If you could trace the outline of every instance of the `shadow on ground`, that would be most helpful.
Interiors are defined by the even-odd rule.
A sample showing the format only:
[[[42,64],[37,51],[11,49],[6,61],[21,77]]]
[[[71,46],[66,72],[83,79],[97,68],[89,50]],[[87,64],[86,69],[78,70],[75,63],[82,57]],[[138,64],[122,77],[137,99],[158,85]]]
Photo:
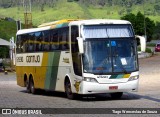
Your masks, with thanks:
[[[129,93],[124,93],[122,97],[119,99],[112,99],[110,95],[111,94],[100,94],[84,95],[76,95],[76,96],[75,100],[80,101],[106,101],[121,100],[138,100],[143,97],[143,96],[135,94]],[[33,95],[48,96],[54,97],[67,98],[65,93],[52,91],[40,90],[38,90],[35,95],[34,93]],[[25,90],[23,90],[19,92],[27,93],[27,91]]]

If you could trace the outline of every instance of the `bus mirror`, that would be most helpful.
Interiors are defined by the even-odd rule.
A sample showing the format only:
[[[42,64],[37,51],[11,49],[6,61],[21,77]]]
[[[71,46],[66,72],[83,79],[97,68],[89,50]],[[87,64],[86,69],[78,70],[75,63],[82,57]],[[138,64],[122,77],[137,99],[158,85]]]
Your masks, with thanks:
[[[84,49],[83,42],[83,38],[77,37],[79,50],[79,53],[82,54],[84,53]]]
[[[140,41],[141,52],[145,52],[146,50],[146,38],[145,37],[136,35],[136,39],[137,37]]]

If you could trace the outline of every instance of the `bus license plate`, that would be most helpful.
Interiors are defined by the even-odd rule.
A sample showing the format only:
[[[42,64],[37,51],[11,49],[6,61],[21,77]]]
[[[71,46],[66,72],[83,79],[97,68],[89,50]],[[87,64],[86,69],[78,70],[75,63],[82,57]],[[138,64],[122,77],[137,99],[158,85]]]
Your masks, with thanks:
[[[109,86],[109,90],[117,90],[118,88],[118,86]]]

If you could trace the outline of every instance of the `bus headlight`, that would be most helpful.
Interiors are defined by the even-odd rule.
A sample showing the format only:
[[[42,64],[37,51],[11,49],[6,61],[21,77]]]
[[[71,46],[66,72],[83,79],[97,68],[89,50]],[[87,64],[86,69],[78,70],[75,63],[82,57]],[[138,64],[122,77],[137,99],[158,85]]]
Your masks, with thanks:
[[[95,78],[92,78],[84,77],[84,81],[91,82],[99,83],[98,82]]]
[[[131,81],[139,79],[139,75],[135,75],[137,76],[131,76],[128,81]]]

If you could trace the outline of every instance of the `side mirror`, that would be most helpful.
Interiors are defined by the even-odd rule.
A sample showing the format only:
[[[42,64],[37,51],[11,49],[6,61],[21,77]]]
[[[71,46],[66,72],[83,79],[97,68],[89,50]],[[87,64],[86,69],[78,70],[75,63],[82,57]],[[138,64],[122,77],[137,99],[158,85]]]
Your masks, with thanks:
[[[145,52],[146,50],[146,38],[145,37],[136,35],[136,39],[137,38],[140,40],[141,52]]]
[[[83,42],[83,38],[79,37],[77,37],[79,50],[79,53],[82,54],[84,53],[84,49]]]

